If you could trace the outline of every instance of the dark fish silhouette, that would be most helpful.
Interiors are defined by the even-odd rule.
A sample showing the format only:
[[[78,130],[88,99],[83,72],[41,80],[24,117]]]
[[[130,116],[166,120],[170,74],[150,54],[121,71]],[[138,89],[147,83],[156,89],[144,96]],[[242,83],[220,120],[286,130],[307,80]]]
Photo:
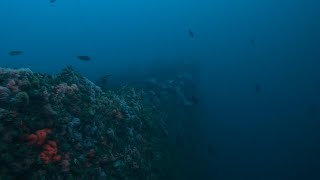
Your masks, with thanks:
[[[191,39],[194,39],[195,36],[193,32],[189,27],[188,30],[188,34]]]
[[[24,54],[23,53],[23,51],[11,51],[7,54],[11,56],[16,56]]]
[[[92,59],[88,56],[77,56],[78,59],[84,61],[90,61]]]
[[[255,40],[253,39],[251,39],[250,42],[252,48],[255,48],[256,44]]]
[[[192,100],[193,104],[196,104],[196,106],[199,102],[199,98],[197,96],[193,95],[192,96]]]
[[[55,3],[57,1],[55,0],[49,0],[50,3]]]
[[[110,78],[112,75],[110,74],[106,74],[108,75],[105,75],[98,79],[97,83],[96,81],[97,85],[99,85],[102,89],[106,90],[108,86],[108,82]]]
[[[256,82],[254,84],[255,92],[257,93],[261,93],[262,89],[262,88],[261,84],[260,84]]]

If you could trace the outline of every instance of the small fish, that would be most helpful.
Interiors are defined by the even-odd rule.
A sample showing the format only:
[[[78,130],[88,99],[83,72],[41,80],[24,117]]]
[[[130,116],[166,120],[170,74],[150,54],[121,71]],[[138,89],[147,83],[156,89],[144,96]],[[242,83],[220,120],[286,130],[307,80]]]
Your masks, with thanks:
[[[192,96],[192,100],[193,104],[196,104],[196,106],[199,102],[199,100],[197,96],[193,95]]]
[[[55,3],[57,1],[55,0],[49,0],[49,3]]]
[[[110,78],[112,75],[110,74],[108,74],[103,76],[99,79],[98,79],[97,83],[96,81],[97,85],[98,85],[103,89],[105,89],[103,90],[107,89],[108,85],[108,82]]]
[[[261,93],[262,89],[262,88],[261,84],[260,84],[256,82],[254,82],[254,86],[256,94],[257,93]]]
[[[89,61],[92,59],[88,56],[87,56],[81,55],[83,56],[77,56],[78,59],[84,61]]]
[[[195,36],[193,32],[189,27],[188,30],[188,34],[191,39],[194,39]]]
[[[23,51],[11,51],[7,54],[11,56],[16,56],[24,54],[23,53]]]
[[[250,42],[252,48],[255,48],[256,43],[254,39],[251,39]]]

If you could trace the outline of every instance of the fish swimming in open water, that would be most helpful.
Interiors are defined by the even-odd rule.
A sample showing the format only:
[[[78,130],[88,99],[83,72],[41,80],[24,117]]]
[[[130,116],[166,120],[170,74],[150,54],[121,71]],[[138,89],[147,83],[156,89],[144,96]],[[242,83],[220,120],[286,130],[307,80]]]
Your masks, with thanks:
[[[7,54],[11,56],[16,56],[24,54],[23,53],[23,51],[17,51],[19,50],[15,51],[11,51]]]
[[[256,44],[256,43],[255,39],[251,39],[250,42],[252,48],[255,48]]]
[[[191,39],[194,39],[195,36],[193,31],[189,28],[188,29],[188,34]]]
[[[110,78],[112,75],[110,74],[106,74],[108,75],[105,75],[98,79],[99,80],[95,83],[98,85],[104,90],[106,90],[108,87],[108,82]]]
[[[55,0],[49,0],[49,3],[55,3],[57,1]]]
[[[199,98],[197,96],[193,95],[192,95],[191,99],[194,105],[195,103],[197,105],[199,102]]]
[[[254,82],[254,86],[256,94],[257,93],[261,93],[262,89],[262,85],[260,83],[256,82]]]
[[[81,56],[77,56],[78,59],[84,61],[89,61],[92,59],[88,56],[82,55]]]

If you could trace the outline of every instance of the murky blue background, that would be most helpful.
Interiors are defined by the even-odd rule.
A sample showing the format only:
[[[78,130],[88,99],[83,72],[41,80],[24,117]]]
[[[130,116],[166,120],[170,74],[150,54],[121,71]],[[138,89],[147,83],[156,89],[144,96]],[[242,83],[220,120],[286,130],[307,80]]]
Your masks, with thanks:
[[[149,67],[161,64],[162,69],[167,66],[187,61],[197,62],[198,70],[200,104],[196,115],[185,122],[186,135],[189,139],[182,152],[179,173],[183,179],[267,179],[320,179],[320,98],[320,2],[313,0],[280,0],[276,1],[268,0],[161,0],[58,0],[52,4],[45,0],[0,0],[0,67],[27,67],[36,72],[56,73],[62,68],[69,64],[93,80],[106,73],[119,77],[146,76]],[[7,53],[13,50],[22,50],[25,54],[11,58]],[[88,62],[77,60],[76,55],[88,55],[93,59]],[[196,34],[194,39],[188,38],[188,27]],[[255,84],[261,85],[261,92],[255,92]],[[208,143],[212,149],[208,154]]]

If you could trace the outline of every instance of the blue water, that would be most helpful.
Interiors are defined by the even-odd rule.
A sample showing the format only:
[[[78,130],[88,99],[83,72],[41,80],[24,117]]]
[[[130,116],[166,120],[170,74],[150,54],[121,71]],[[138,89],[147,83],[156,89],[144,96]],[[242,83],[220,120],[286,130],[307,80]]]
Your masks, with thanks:
[[[114,78],[144,78],[149,71],[149,67],[161,64],[160,74],[164,68],[187,61],[197,62],[197,70],[199,105],[196,112],[186,121],[184,134],[188,141],[182,150],[182,154],[177,171],[181,179],[225,179],[266,180],[320,179],[320,133],[319,129],[320,125],[320,1],[286,0],[271,1],[267,0],[210,0],[164,0],[160,1],[142,0],[58,0],[51,4],[45,0],[0,0],[0,67],[27,67],[36,72],[56,73],[69,64],[86,76],[93,80],[106,73],[112,74]],[[11,57],[7,53],[13,50],[20,50],[24,52],[21,56]],[[90,55],[92,61],[80,61],[75,57],[79,55]],[[194,40],[188,34],[189,27],[194,33]],[[208,152],[208,143],[212,147],[212,151]],[[255,91],[258,83],[260,90]]]

